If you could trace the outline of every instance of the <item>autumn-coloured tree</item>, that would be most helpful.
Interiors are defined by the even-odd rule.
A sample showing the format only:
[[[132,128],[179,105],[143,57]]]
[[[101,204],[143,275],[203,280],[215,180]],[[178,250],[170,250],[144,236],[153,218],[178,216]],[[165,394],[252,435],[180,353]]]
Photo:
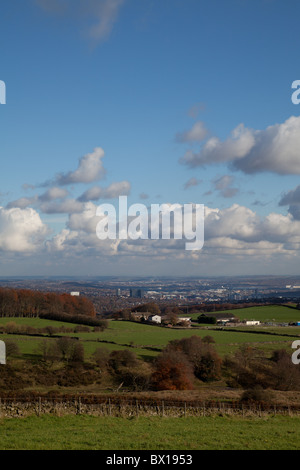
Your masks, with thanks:
[[[222,361],[212,345],[208,342],[202,340],[199,336],[193,335],[193,336],[179,340],[175,340],[170,342],[167,347],[167,351],[175,351],[182,352],[193,367],[194,375],[199,379],[205,382],[221,379],[221,367]]]
[[[189,390],[193,389],[193,368],[191,364],[188,360],[185,354],[179,351],[168,351],[164,350],[157,358],[154,364],[154,371],[151,382],[153,390]]]
[[[0,288],[0,316],[19,317],[37,317],[46,314],[51,315],[65,314],[77,316],[78,315],[95,318],[96,314],[93,303],[87,298],[82,296],[78,297],[72,296],[70,294],[45,293],[34,291],[27,289],[18,289]]]

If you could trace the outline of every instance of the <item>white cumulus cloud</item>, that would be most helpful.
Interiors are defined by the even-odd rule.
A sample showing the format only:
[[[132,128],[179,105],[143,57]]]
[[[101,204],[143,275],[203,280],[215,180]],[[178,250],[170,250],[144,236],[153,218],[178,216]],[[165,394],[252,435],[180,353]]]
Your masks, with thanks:
[[[188,150],[180,161],[191,167],[203,166],[223,163],[232,165],[233,168],[248,174],[264,172],[270,172],[280,174],[300,174],[300,117],[292,116],[282,123],[272,125],[263,130],[257,130],[248,128],[241,124],[234,129],[229,138],[224,141],[220,141],[217,137],[212,137],[208,139],[198,153]]]
[[[101,179],[105,176],[105,171],[102,160],[104,156],[104,152],[102,148],[98,147],[94,149],[94,151],[83,156],[79,161],[78,167],[75,171],[71,171],[65,174],[61,173],[56,176],[55,183],[60,186],[61,186],[79,183],[90,183]]]
[[[111,199],[119,197],[121,195],[130,195],[131,186],[128,181],[122,181],[120,182],[115,182],[106,188],[103,188],[99,186],[96,186],[89,189],[78,198],[79,201],[85,202],[92,201],[96,201],[100,199]]]
[[[190,143],[195,142],[200,142],[204,140],[207,136],[208,132],[206,128],[204,123],[201,121],[197,121],[192,127],[190,130],[182,132],[183,133],[177,133],[176,138],[177,142],[186,142]]]
[[[49,231],[48,227],[43,223],[38,213],[34,209],[30,208],[23,209],[17,208],[6,209],[4,208],[0,208],[0,249],[4,251],[19,252],[30,252],[38,250],[43,243]]]

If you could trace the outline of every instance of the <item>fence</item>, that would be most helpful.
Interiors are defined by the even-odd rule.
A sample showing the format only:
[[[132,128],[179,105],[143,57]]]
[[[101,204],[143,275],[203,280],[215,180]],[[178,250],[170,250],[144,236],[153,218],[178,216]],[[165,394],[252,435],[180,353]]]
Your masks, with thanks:
[[[104,398],[86,397],[77,397],[66,399],[57,398],[39,397],[33,399],[19,398],[0,398],[0,417],[25,417],[31,415],[54,414],[58,416],[62,416],[68,414],[123,417],[126,418],[144,416],[177,417],[188,417],[192,416],[196,417],[217,415],[222,416],[231,416],[236,415],[246,417],[253,416],[260,417],[274,415],[278,414],[291,416],[300,414],[300,406],[286,405],[264,404],[233,402],[193,402],[137,400],[132,400],[108,398]]]

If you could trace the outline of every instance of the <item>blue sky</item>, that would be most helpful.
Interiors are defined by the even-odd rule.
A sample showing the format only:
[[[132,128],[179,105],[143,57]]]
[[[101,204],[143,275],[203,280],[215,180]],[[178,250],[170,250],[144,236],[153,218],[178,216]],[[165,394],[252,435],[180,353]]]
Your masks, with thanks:
[[[297,0],[112,0],[2,0],[0,22],[0,79],[5,82],[7,90],[6,105],[0,105],[0,151],[2,162],[0,197],[0,229],[1,275],[96,274],[177,274],[181,275],[298,274],[300,239],[300,181],[300,107],[291,102],[292,82],[300,78],[297,53],[300,36],[298,19],[300,6]],[[95,208],[105,202],[118,205],[118,195],[127,194],[129,203],[198,203],[206,206],[205,246],[199,253],[188,253],[171,241],[158,243],[152,241],[100,243],[95,234]],[[91,174],[88,166],[97,163],[97,171]],[[100,197],[89,200],[90,188]]]

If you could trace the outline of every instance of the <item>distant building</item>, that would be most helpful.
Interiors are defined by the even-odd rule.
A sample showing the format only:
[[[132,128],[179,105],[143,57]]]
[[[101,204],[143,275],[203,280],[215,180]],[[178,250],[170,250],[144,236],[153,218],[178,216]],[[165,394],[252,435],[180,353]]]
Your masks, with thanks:
[[[177,324],[180,323],[185,323],[190,324],[192,319],[188,317],[179,317],[177,320]]]
[[[161,316],[157,315],[151,315],[148,317],[148,321],[153,322],[151,323],[156,323],[160,324],[162,319]]]
[[[252,320],[254,321],[247,321],[244,323],[248,326],[255,326],[260,325],[260,321],[256,321]]]
[[[130,291],[130,297],[141,298],[143,298],[145,294],[145,293],[144,289],[138,288],[131,288]]]
[[[71,292],[70,295],[73,296],[80,296],[80,292]]]
[[[216,323],[219,324],[223,325],[228,323],[231,322],[237,322],[238,320],[232,313],[220,312],[209,312],[205,314],[201,314],[200,317],[203,320],[199,323],[205,323],[205,317],[215,318],[216,319]],[[198,320],[199,322],[199,318],[198,316]]]
[[[154,316],[149,312],[131,312],[131,318],[135,321],[146,321],[148,320],[150,316]]]

